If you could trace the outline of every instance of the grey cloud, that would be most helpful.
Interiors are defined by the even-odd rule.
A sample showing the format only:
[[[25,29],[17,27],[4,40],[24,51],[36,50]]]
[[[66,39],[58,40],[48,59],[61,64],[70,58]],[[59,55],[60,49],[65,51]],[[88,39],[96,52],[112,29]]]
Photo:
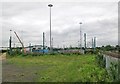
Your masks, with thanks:
[[[53,3],[54,5],[52,8],[52,35],[54,42],[54,46],[58,46],[57,45],[61,46],[65,45],[68,46],[72,44],[74,46],[78,46],[79,37],[79,33],[80,27],[79,22],[82,21],[83,23],[81,27],[82,27],[82,31],[83,33],[87,33],[87,40],[88,42],[92,40],[90,39],[95,36],[98,40],[98,46],[104,45],[108,43],[115,45],[117,42],[117,37],[116,39],[117,33],[117,3],[111,3],[113,2],[106,3],[108,2],[96,3],[90,3],[86,2],[78,3],[67,3],[63,2],[65,3]],[[3,45],[7,45],[8,44],[7,41],[9,37],[9,30],[12,29],[17,32],[20,36],[21,38],[22,34],[21,31],[23,31],[23,40],[25,45],[28,45],[29,41],[30,42],[33,44],[42,44],[42,33],[45,32],[46,38],[46,45],[50,46],[49,45],[49,9],[47,6],[48,3],[44,3],[42,2],[38,3],[24,2],[25,3],[14,2],[8,3],[10,2],[6,3],[2,3],[3,5],[3,37],[4,37],[3,41]],[[116,38],[111,38],[111,37],[115,37]],[[14,41],[17,42],[17,40]]]

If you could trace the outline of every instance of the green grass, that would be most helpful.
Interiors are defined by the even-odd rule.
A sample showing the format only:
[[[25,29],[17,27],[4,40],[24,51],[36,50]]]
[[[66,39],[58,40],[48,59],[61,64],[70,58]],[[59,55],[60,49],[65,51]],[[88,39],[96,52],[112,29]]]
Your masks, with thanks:
[[[44,70],[40,70],[37,72],[38,76],[38,78],[34,81],[41,82],[99,82],[103,81],[107,82],[110,81],[110,80],[107,74],[105,69],[98,66],[97,61],[96,63],[95,55],[69,55],[71,56],[65,55],[46,55],[44,56],[34,56],[36,57],[28,56],[24,57],[20,56],[13,57],[8,59],[8,61],[10,64],[14,64],[18,66],[25,67],[37,66],[39,67],[43,66],[47,66],[48,68]]]

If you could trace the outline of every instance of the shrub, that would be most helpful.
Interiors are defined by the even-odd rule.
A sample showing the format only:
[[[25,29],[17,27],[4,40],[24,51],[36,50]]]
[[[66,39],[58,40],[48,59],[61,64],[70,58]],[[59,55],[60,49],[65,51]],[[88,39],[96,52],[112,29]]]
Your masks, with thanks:
[[[102,54],[98,54],[96,57],[96,60],[99,65],[104,68],[105,68],[106,64],[106,60]]]
[[[109,72],[110,76],[114,82],[119,81],[119,77],[118,68],[118,64],[114,62],[111,62]]]

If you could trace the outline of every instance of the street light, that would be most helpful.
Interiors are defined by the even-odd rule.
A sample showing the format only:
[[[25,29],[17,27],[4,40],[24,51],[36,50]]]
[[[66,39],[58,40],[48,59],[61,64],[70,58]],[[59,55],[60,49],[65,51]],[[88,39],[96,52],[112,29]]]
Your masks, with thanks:
[[[81,26],[82,22],[78,23],[80,24],[80,48],[82,51],[82,35]]]
[[[50,4],[47,6],[50,7],[50,53],[51,51],[52,46],[51,43],[51,7],[54,5]]]

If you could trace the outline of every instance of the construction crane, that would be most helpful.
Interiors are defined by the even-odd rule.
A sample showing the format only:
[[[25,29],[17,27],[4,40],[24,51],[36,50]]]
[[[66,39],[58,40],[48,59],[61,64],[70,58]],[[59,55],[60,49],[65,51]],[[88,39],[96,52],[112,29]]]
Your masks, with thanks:
[[[23,50],[25,54],[26,52],[26,50],[23,43],[15,31],[14,32],[15,34],[22,46],[22,50]]]

